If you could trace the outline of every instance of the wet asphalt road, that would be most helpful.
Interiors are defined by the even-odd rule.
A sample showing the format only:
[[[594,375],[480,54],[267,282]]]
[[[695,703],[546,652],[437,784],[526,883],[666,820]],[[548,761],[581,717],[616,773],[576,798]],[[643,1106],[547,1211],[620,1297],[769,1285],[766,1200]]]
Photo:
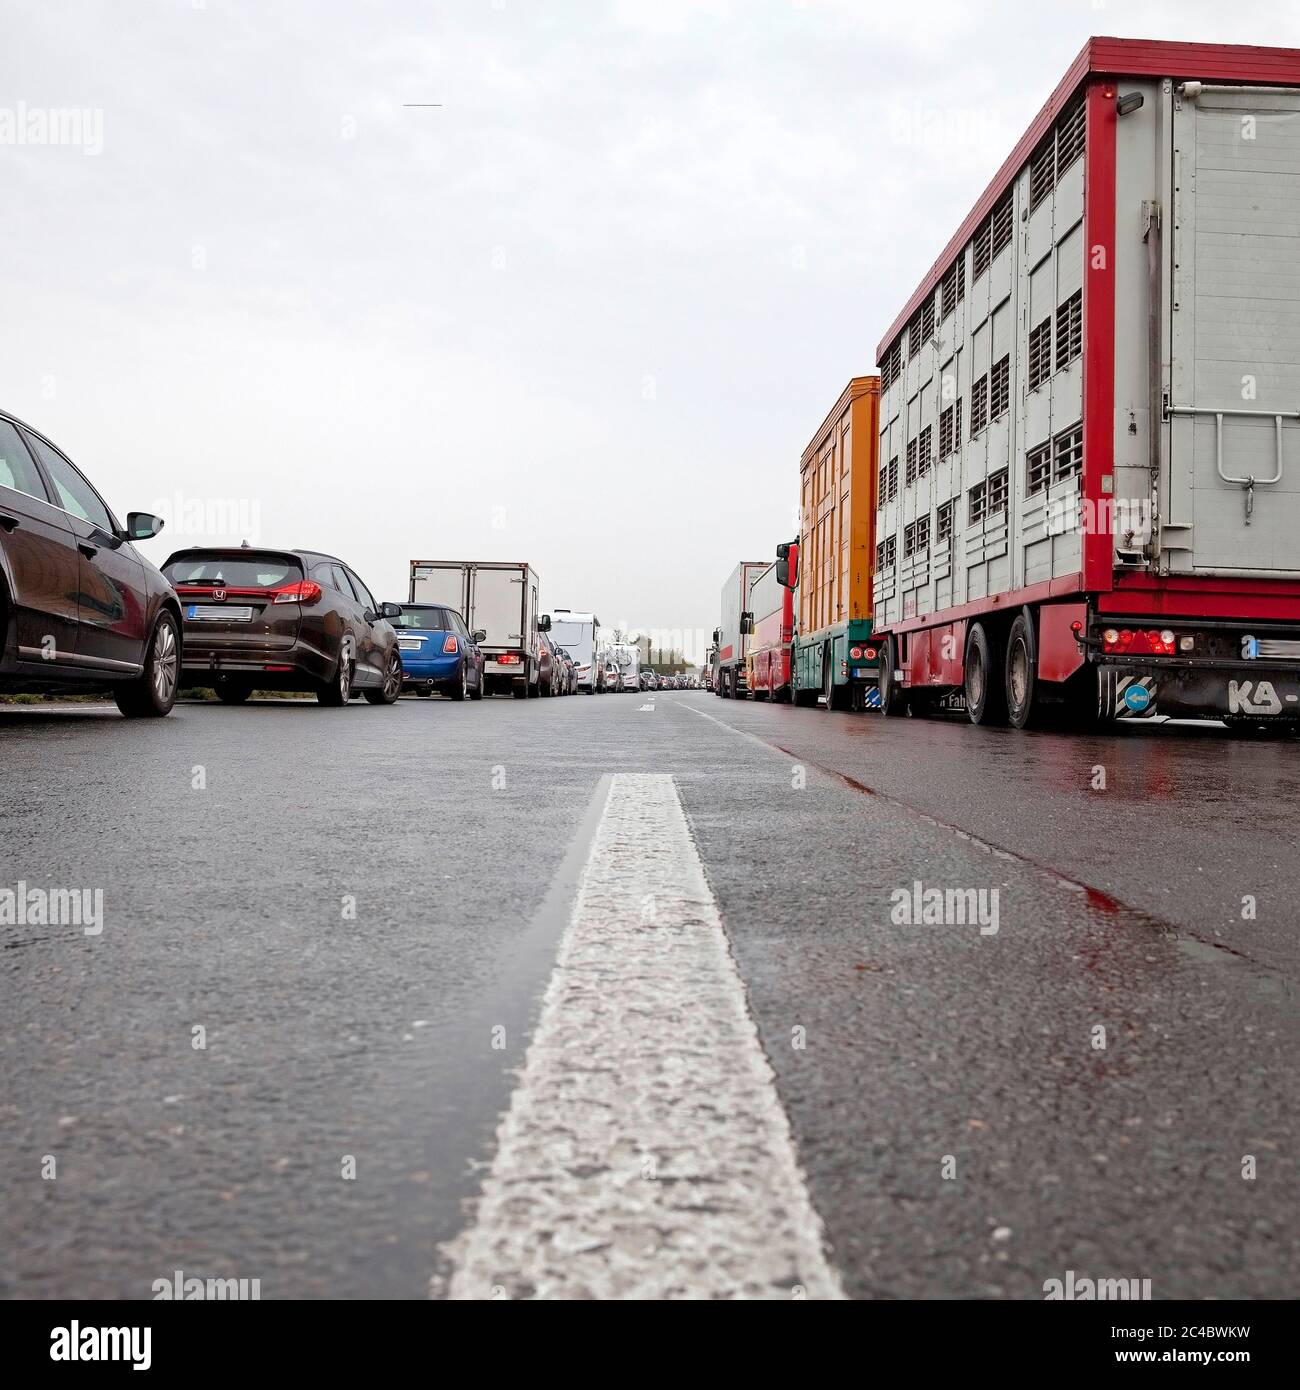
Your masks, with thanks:
[[[393,709],[276,700],[237,709],[183,704],[161,724],[128,723],[101,707],[0,708],[0,885],[102,887],[105,930],[91,938],[70,927],[0,926],[2,1295],[142,1298],[174,1271],[261,1279],[262,1297],[422,1297],[445,1264],[438,1247],[460,1231],[515,1082],[591,833],[604,774],[669,771],[676,781],[840,1277],[850,1296],[1042,1298],[1043,1281],[1066,1273],[1151,1279],[1154,1297],[1292,1296],[1297,1288],[1295,1098],[1298,1066],[1295,812],[1300,745],[1233,741],[1222,730],[1164,726],[1083,737],[723,702],[703,692],[663,692],[648,712],[638,696],[468,704],[406,699]],[[998,929],[891,922],[894,892],[925,887],[997,890]]]

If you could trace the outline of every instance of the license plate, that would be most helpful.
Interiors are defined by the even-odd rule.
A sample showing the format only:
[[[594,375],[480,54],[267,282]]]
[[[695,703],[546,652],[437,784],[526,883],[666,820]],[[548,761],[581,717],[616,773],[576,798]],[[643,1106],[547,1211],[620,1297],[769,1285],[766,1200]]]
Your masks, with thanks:
[[[202,605],[191,604],[186,608],[186,617],[188,621],[203,622],[247,622],[252,620],[253,610],[251,606]]]
[[[421,651],[423,644],[423,639],[419,638],[399,638],[398,645],[400,650],[409,651]]]

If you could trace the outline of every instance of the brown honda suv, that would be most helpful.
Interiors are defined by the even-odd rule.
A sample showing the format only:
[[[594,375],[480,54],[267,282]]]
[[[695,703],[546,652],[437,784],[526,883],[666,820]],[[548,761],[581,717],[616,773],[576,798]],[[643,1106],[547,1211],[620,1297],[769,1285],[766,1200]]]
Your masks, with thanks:
[[[49,439],[7,413],[0,412],[0,691],[42,693],[111,691],[122,713],[133,717],[166,715],[172,708],[177,687],[182,631],[178,598],[155,566],[137,552],[132,542],[155,536],[163,522],[149,513],[130,512],[124,527],[87,479]]]
[[[180,601],[185,637],[183,675],[186,684],[211,686],[223,702],[234,705],[246,701],[254,690],[314,692],[323,705],[342,706],[358,693],[374,704],[395,704],[401,692],[402,668],[397,634],[388,619],[401,616],[399,605],[377,603],[355,572],[336,557],[313,551],[245,548],[192,548],[172,554],[162,566]]]

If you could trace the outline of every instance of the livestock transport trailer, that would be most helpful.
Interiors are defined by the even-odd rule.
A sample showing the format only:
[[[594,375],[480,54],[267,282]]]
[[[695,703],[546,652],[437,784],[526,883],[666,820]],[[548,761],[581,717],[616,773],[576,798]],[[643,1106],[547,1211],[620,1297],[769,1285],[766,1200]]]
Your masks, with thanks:
[[[746,656],[747,689],[750,699],[784,701],[790,698],[791,643],[793,634],[793,589],[781,579],[786,572],[775,561],[757,573],[750,587],[749,610],[753,617],[753,631]],[[783,549],[797,551],[797,545],[792,543]]]
[[[963,704],[973,722],[1025,725],[1055,701],[1079,718],[1209,717],[1247,726],[1300,719],[1300,50],[1092,38],[881,341],[880,476],[901,481],[881,488],[873,593],[885,713]]]
[[[827,709],[877,706],[877,651],[871,640],[873,619],[871,577],[876,518],[879,377],[853,377],[805,450],[800,463],[800,533],[796,562],[788,582],[797,589],[797,619],[793,650],[793,697],[799,705],[815,705],[821,695]]]
[[[754,578],[771,562],[740,562],[722,587],[720,604],[721,624],[713,633],[713,643],[717,650],[714,692],[724,698],[736,698],[747,691],[746,658],[753,626],[752,614],[747,607]]]

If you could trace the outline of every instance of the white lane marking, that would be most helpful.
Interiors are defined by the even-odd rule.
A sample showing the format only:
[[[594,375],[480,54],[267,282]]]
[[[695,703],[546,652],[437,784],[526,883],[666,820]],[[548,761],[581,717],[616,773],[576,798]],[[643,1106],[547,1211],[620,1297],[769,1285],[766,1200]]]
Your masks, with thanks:
[[[498,1148],[472,1223],[447,1249],[453,1268],[449,1297],[634,1298],[843,1298],[842,1286],[824,1254],[822,1227],[809,1199],[785,1116],[671,775],[615,775],[519,1082],[498,1131]]]
[[[655,707],[653,703],[646,703],[639,707],[639,711],[648,711],[653,712]]]

